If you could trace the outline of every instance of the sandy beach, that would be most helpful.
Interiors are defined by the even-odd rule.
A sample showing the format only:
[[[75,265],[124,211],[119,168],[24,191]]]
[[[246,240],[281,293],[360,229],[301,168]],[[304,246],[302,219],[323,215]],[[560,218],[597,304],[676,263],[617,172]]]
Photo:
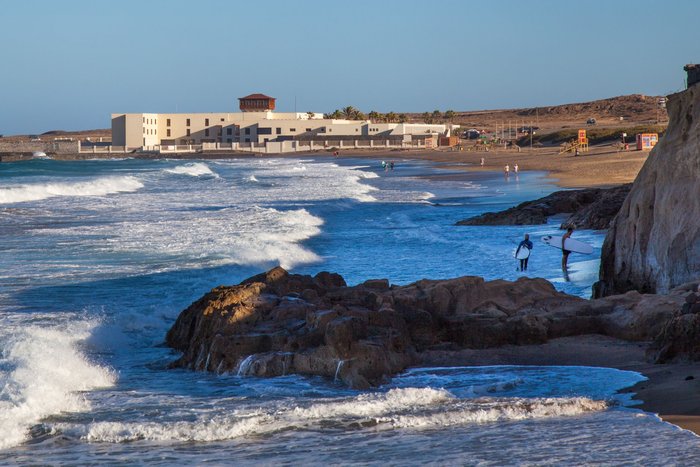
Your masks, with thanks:
[[[558,148],[524,148],[519,152],[515,150],[466,151],[443,149],[415,151],[355,151],[349,150],[340,152],[340,157],[365,157],[373,159],[399,160],[404,159],[424,160],[439,163],[445,168],[472,171],[503,171],[505,164],[509,165],[512,173],[514,164],[518,164],[520,172],[536,170],[548,172],[548,176],[560,187],[569,188],[608,187],[632,182],[648,157],[650,151],[618,151],[614,146],[601,145],[577,156],[570,153],[558,154]],[[480,158],[484,158],[484,166],[480,165]],[[321,152],[310,156],[319,156]]]

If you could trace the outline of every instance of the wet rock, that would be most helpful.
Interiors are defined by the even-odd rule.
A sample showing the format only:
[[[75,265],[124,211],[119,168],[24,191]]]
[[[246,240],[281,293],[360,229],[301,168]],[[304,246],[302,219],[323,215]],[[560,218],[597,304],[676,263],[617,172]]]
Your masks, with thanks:
[[[661,332],[666,321],[678,314],[683,304],[694,307],[700,304],[687,302],[690,292],[679,291],[668,296],[646,295],[635,292],[596,300],[586,300],[559,292],[547,280],[522,278],[514,282],[501,280],[487,281],[479,277],[463,277],[445,280],[423,280],[404,286],[391,286],[384,280],[367,282],[353,287],[343,286],[342,277],[328,273],[315,277],[290,274],[279,267],[234,286],[215,288],[182,312],[166,337],[167,344],[183,353],[171,366],[205,371],[228,372],[267,377],[294,373],[334,378],[358,389],[379,384],[414,363],[419,352],[436,348],[475,348],[543,343],[552,338],[594,333],[631,340],[648,341]]]
[[[631,188],[631,183],[607,189],[597,188],[557,191],[543,198],[526,202],[501,212],[487,213],[457,222],[457,225],[532,225],[545,224],[550,216],[567,213],[571,215],[561,224],[561,228],[566,228],[570,226],[581,229],[606,229],[619,210]]]

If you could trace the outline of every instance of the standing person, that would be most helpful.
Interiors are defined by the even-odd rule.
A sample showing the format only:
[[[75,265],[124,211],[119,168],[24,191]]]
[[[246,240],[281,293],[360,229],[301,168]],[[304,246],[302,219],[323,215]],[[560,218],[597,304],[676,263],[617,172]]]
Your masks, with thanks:
[[[515,163],[514,166],[514,173],[517,175],[519,171],[519,167],[517,163]]]
[[[524,239],[519,244],[515,254],[516,258],[521,249],[528,249],[528,255],[525,259],[520,259],[520,271],[526,271],[528,265],[529,255],[533,247],[533,243],[529,239],[529,234],[525,234]]]
[[[395,164],[393,160],[391,161],[390,162],[390,170],[392,171],[394,170],[394,166]]]
[[[507,177],[509,176],[510,168],[508,164],[506,164],[504,168],[504,173],[505,177]]]
[[[568,238],[570,238],[573,232],[573,227],[568,227],[566,232],[562,237],[562,254],[563,252],[562,261],[562,268],[565,272],[567,269],[568,258],[571,251],[567,250],[564,248],[565,242]]]
[[[483,167],[485,163],[485,159],[482,157],[480,160],[480,165]]]

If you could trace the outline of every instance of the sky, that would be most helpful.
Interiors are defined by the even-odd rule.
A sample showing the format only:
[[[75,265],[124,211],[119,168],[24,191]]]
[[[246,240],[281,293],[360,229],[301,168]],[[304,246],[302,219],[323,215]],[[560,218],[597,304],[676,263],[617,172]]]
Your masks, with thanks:
[[[700,63],[700,41],[697,36],[700,2],[693,0],[591,0],[584,2],[549,0],[512,1],[508,0],[354,0],[350,1],[282,0],[148,0],[101,1],[97,0],[19,0],[2,2],[0,13],[0,134],[30,134],[53,130],[110,128],[110,113],[173,112],[238,112],[238,98],[257,91],[277,98],[277,111],[328,112],[350,105],[367,112],[412,112],[530,107],[585,101],[628,94],[664,95],[684,89],[684,63]]]

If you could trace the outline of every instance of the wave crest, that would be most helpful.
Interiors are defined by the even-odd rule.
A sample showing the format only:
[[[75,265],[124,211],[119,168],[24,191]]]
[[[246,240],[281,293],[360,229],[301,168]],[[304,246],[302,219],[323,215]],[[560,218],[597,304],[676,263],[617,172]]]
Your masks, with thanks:
[[[28,184],[0,189],[0,204],[6,204],[41,200],[59,196],[74,197],[101,196],[124,192],[134,192],[144,186],[140,180],[132,176],[108,176],[88,181],[71,183],[56,183]]]
[[[198,162],[190,163],[183,165],[170,169],[165,169],[165,172],[178,175],[185,175],[195,177],[206,177],[219,178],[219,175],[210,169],[206,164]]]

